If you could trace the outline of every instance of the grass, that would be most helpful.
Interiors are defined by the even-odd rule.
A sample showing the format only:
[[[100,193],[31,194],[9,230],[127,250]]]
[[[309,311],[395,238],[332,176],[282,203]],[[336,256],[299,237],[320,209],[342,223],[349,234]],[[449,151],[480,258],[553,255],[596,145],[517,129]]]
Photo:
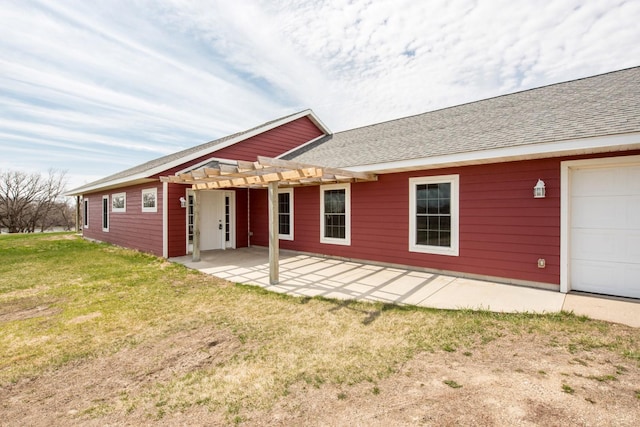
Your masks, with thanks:
[[[146,402],[155,402],[155,417],[159,419],[183,408],[198,405],[226,413],[230,422],[237,423],[243,419],[239,409],[268,408],[295,386],[319,388],[327,384],[344,387],[365,382],[375,383],[399,370],[402,364],[422,352],[456,352],[471,356],[473,350],[509,334],[548,340],[550,349],[560,347],[571,353],[597,348],[615,352],[635,362],[640,362],[640,344],[628,335],[617,334],[615,326],[564,313],[542,315],[440,310],[316,298],[297,298],[269,292],[257,287],[237,285],[198,273],[156,257],[104,244],[91,243],[69,234],[0,236],[0,386],[84,359],[112,354],[122,350],[156,342],[177,333],[207,327],[233,337],[239,345],[230,358],[219,364],[195,369],[120,398],[128,413]],[[87,413],[103,414],[115,409],[99,401]],[[454,381],[444,381],[451,387],[461,387]],[[338,399],[347,399],[347,392],[340,392]],[[381,393],[376,385],[371,393]]]

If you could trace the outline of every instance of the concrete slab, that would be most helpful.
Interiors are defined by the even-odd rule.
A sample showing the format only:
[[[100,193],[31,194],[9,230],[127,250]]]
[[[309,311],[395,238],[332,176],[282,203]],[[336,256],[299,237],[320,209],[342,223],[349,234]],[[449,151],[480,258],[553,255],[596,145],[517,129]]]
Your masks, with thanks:
[[[201,252],[202,260],[196,263],[192,262],[190,257],[175,258],[171,260],[233,282],[257,285],[272,291],[299,296],[321,296],[329,298],[374,301],[446,309],[461,309],[486,310],[497,312],[515,312],[548,313],[564,310],[598,319],[640,327],[640,301],[633,301],[578,294],[563,294],[559,292],[455,277],[425,272],[313,256],[284,251],[280,255],[280,284],[269,285],[268,249],[264,248],[244,248],[235,250]]]
[[[521,312],[544,313],[557,312],[561,311],[565,295],[558,292],[482,281],[462,278],[457,278],[436,293],[424,300],[420,305],[437,308],[487,310],[498,312]]]
[[[616,298],[596,297],[589,295],[571,293],[566,295],[563,310],[571,312],[577,315],[585,315],[591,318],[625,324],[634,327],[640,327],[640,301],[625,300]]]

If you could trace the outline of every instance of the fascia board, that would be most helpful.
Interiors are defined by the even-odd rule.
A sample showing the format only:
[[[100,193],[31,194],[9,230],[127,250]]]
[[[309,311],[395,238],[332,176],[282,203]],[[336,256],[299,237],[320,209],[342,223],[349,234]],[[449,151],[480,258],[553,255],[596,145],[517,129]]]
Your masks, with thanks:
[[[158,181],[157,179],[153,179],[144,177],[137,175],[92,186],[80,187],[77,188],[64,193],[65,196],[77,196],[103,190],[105,191],[130,186],[147,183]]]
[[[414,170],[419,170],[492,163],[585,154],[603,153],[607,152],[640,149],[640,132],[627,134],[552,142],[505,148],[487,150],[413,159],[401,161],[344,167],[343,169],[353,171],[383,174]]]

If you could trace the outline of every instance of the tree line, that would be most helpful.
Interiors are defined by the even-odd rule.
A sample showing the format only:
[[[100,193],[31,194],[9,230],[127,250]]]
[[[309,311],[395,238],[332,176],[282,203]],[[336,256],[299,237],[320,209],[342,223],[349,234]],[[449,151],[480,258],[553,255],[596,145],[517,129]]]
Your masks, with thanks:
[[[58,226],[70,231],[75,225],[75,209],[63,195],[66,185],[66,173],[50,169],[47,174],[35,173],[29,173],[13,170],[0,170],[0,231],[6,231],[10,233],[30,233],[38,231],[43,232]]]

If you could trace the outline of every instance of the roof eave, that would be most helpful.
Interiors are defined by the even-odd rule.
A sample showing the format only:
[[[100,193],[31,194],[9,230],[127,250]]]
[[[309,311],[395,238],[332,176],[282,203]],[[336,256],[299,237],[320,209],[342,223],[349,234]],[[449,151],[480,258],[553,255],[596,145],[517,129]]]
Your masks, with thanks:
[[[531,144],[521,146],[477,151],[397,161],[347,167],[342,167],[347,170],[380,174],[385,174],[416,170],[436,169],[471,165],[497,163],[512,161],[602,153],[624,151],[640,149],[640,132],[613,135]]]

